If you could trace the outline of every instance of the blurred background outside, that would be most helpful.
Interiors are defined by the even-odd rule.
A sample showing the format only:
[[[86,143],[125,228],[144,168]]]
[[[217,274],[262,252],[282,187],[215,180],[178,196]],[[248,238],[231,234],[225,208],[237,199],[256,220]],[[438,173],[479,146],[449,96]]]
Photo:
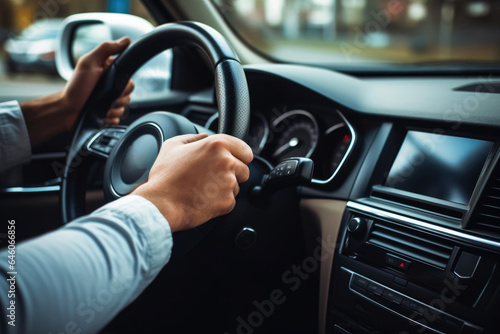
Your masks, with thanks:
[[[23,100],[23,96],[31,97],[35,94],[44,95],[57,91],[64,85],[64,81],[58,76],[55,66],[55,42],[62,20],[66,17],[75,13],[98,12],[130,13],[152,21],[149,15],[139,0],[0,0],[0,102],[13,97]]]

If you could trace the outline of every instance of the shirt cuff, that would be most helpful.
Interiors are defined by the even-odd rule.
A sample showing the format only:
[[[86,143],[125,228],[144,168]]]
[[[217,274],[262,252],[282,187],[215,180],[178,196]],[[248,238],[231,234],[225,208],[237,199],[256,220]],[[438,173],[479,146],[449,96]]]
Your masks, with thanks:
[[[109,203],[94,212],[91,216],[98,214],[102,211],[117,211],[123,214],[136,225],[149,246],[149,261],[151,272],[156,273],[160,271],[170,258],[173,242],[172,233],[168,222],[155,205],[146,199],[138,195],[129,195]]]
[[[0,103],[0,162],[1,160],[0,170],[4,170],[27,163],[31,158],[31,147],[28,132],[22,112],[18,102],[14,101]]]

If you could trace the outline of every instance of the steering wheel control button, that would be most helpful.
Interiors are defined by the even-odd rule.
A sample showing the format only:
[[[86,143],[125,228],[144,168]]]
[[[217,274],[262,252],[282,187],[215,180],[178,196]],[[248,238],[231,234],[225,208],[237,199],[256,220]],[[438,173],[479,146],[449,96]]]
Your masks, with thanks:
[[[290,161],[285,163],[285,169],[284,171],[285,175],[291,175],[295,174],[296,168],[298,164],[298,161],[294,160]]]
[[[308,184],[311,182],[313,174],[314,164],[312,160],[307,158],[290,158],[279,163],[270,173],[263,176],[261,184],[253,188],[251,192],[252,202],[259,205],[266,205],[269,201],[276,191],[286,188],[299,186]]]
[[[406,260],[394,255],[390,254],[386,254],[386,264],[401,271],[407,271],[411,264],[411,261]]]
[[[257,233],[256,232],[253,228],[249,227],[244,227],[237,235],[235,238],[235,243],[238,248],[243,249],[248,249],[254,245],[256,241],[257,237]]]
[[[280,163],[275,169],[274,174],[276,177],[280,177],[284,176],[285,168],[286,164],[282,163]]]
[[[314,165],[311,159],[303,158],[292,158],[281,162],[274,168],[272,172],[264,177],[263,182],[264,185],[269,185],[275,183],[279,183],[283,182],[285,184],[287,183],[291,186],[306,184],[310,182],[312,178],[312,174]]]
[[[118,142],[119,138],[123,136],[125,129],[121,128],[109,128],[102,130],[90,139],[87,146],[87,150],[97,155],[107,158],[111,152],[113,148]]]

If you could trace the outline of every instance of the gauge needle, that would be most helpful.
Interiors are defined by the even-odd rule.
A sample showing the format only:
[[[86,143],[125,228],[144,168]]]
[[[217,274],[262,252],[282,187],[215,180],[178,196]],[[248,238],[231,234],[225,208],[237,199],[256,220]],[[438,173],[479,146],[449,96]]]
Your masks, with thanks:
[[[274,158],[278,156],[288,149],[291,148],[296,147],[299,143],[299,139],[296,137],[294,137],[290,139],[289,142],[284,145],[280,147],[274,152],[273,156]]]

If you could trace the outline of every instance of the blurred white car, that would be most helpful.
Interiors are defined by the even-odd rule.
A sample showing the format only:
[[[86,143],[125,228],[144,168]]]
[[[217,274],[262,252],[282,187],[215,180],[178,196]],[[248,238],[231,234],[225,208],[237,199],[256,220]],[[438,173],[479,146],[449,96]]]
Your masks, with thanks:
[[[55,65],[55,52],[57,35],[63,19],[45,19],[37,21],[28,27],[18,36],[8,39],[5,44],[6,57],[5,59],[7,73],[14,73],[27,71],[32,72],[44,72],[56,75],[57,71]]]

